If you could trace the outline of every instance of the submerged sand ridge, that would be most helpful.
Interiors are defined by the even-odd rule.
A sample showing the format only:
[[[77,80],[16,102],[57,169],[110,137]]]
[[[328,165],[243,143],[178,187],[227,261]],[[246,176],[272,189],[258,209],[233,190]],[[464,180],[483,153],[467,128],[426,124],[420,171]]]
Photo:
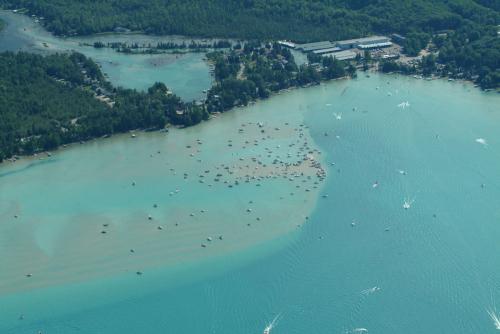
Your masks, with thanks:
[[[315,147],[304,124],[301,111],[297,108],[289,113],[286,122],[259,104],[245,112],[240,110],[196,127],[182,130],[173,129],[168,133],[138,133],[135,139],[123,136],[67,150],[53,155],[54,163],[37,165],[27,161],[3,167],[14,170],[31,163],[36,165],[19,173],[8,174],[0,179],[0,228],[1,232],[0,251],[10,255],[1,265],[8,270],[0,271],[0,293],[7,293],[122,274],[140,276],[148,273],[148,269],[190,263],[256,247],[293,231],[305,223],[314,206],[322,182],[326,176],[321,164],[321,153]]]

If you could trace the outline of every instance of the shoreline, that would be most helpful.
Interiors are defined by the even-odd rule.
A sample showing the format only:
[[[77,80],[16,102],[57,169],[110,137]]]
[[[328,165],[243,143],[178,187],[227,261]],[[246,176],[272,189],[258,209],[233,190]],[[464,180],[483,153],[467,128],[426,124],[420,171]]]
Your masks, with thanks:
[[[292,86],[288,88],[277,92],[272,92],[270,97],[276,95],[280,95],[284,91],[289,91],[295,89],[302,88],[306,88],[303,86]],[[18,160],[19,157],[31,156],[22,154],[20,155],[18,154],[5,160],[9,162],[14,163]],[[12,13],[8,10],[4,10],[6,12],[23,17],[25,17],[25,15],[18,13]],[[54,150],[44,151],[37,151],[36,154],[45,154]],[[121,133],[130,133],[130,131],[125,132],[119,132],[112,134],[107,134],[110,136],[115,136]],[[94,138],[90,138],[84,142],[86,142],[102,138],[100,137],[96,137]],[[64,145],[75,145],[78,141],[74,142],[69,142]],[[231,111],[236,108],[240,106],[234,106],[228,110],[224,111],[225,112]],[[262,98],[258,98],[250,101],[250,106],[253,101],[263,100]],[[327,80],[322,79],[318,84],[332,80],[331,79]],[[175,37],[180,35],[165,35],[171,37]],[[404,76],[406,74],[399,72],[394,72]],[[57,38],[61,37],[56,36],[49,32],[48,33]],[[381,70],[377,69],[376,72],[383,73]],[[114,33],[119,36],[123,34],[118,33]],[[333,79],[334,80],[346,78],[345,77],[340,78]],[[208,90],[214,88],[213,84]],[[480,88],[480,89],[486,91],[491,91],[489,90]],[[62,145],[57,148],[57,150],[60,150]],[[193,52],[187,52],[182,54],[188,54]],[[438,78],[446,79],[446,77],[440,77]],[[306,85],[306,87],[313,85],[317,84],[312,84],[310,85]],[[469,82],[469,81],[464,79],[464,82]],[[34,155],[33,158],[35,158],[38,156]],[[159,129],[157,130],[161,131],[164,129]],[[412,73],[407,75],[412,76]],[[156,36],[155,34],[150,36]],[[186,36],[180,36],[183,37],[188,37]],[[144,128],[140,130],[145,130]],[[500,92],[498,89],[497,92]],[[480,87],[476,87],[474,88],[478,88]],[[105,33],[108,34],[110,33]],[[69,52],[71,51],[66,51]],[[1,166],[1,161],[0,164]]]
[[[159,129],[138,129],[115,133],[93,138],[82,142],[71,142],[60,146],[54,150],[40,151],[30,155],[17,155],[0,162],[0,167],[14,164],[17,162],[25,159],[33,161],[43,161],[45,158],[50,157],[53,152],[57,152],[72,148],[78,145],[84,145],[93,142],[101,141],[106,139],[130,135],[137,133],[145,133],[152,132],[161,133],[163,132],[168,134],[170,129],[173,128],[182,130],[208,122],[218,118],[223,114],[230,112],[234,112],[240,109],[250,107],[257,103],[265,101],[288,92],[319,86],[326,83],[343,80],[352,80],[348,76],[321,81],[322,82],[315,84],[311,84],[304,86],[295,86],[286,88],[276,92],[272,92],[268,98],[258,98],[249,102],[248,105],[241,105],[235,106],[230,109],[223,112],[218,112],[210,114],[210,118],[192,126],[177,126],[169,123],[165,128]],[[448,77],[433,76],[429,81],[436,80],[442,80],[453,82],[459,82],[472,85],[472,87],[486,93],[493,92],[500,93],[500,88],[495,90],[491,89],[483,89],[477,85],[472,81],[465,79],[455,79],[450,81]],[[364,74],[368,73],[372,74],[387,75],[398,75],[419,80],[426,80],[427,77],[415,78],[415,75],[398,72],[384,72],[372,68],[369,71],[359,72]],[[41,155],[47,155],[44,157],[38,157]]]
[[[83,195],[79,187],[70,187],[75,194],[55,205],[56,211],[29,212],[30,199],[20,198],[18,203],[5,201],[4,210],[0,208],[9,231],[6,235],[24,236],[22,244],[2,245],[14,255],[6,265],[9,270],[3,274],[1,291],[11,292],[35,289],[107,276],[121,275],[140,276],[153,268],[164,268],[180,263],[194,263],[236,252],[250,251],[261,244],[296,233],[306,222],[320,197],[324,176],[318,168],[324,164],[323,156],[302,122],[303,112],[297,109],[285,125],[270,107],[257,104],[249,112],[227,113],[221,116],[219,121],[212,124],[200,124],[198,129],[172,129],[173,136],[161,136],[159,132],[145,133],[127,142],[118,136],[110,142],[95,140],[97,146],[87,146],[75,151],[70,149],[60,152],[66,156],[56,164],[32,169],[29,176],[22,174],[0,179],[6,187],[16,180],[47,171],[56,175],[66,161],[72,164],[74,155],[85,161],[95,160],[89,152],[107,152],[111,149],[130,158],[117,158],[110,151],[101,163],[118,164],[115,172],[108,172],[98,177],[113,183],[133,178],[139,185],[126,189],[124,198],[109,199],[113,204],[99,204],[99,200],[88,198],[89,205],[103,205],[104,212],[97,214],[93,208],[85,215],[66,216],[67,207]],[[165,154],[177,156],[177,161],[166,162],[176,172],[170,172],[156,162],[162,155],[144,159],[149,155],[139,147],[168,143]],[[165,185],[157,189],[144,177],[150,176],[122,176],[121,169],[150,169],[151,173],[161,175]],[[158,202],[158,209],[146,209],[143,202],[152,203],[148,190],[141,200],[125,200],[138,191],[143,192],[151,187],[164,194],[153,196],[167,199]],[[210,156],[208,151],[219,150],[226,145],[228,138],[232,139],[226,153],[201,167],[188,162],[197,157],[203,161]],[[51,230],[53,224],[59,231],[54,239],[38,244],[37,230]],[[321,165],[307,162],[293,167],[293,161],[302,161],[302,154],[313,149],[315,160]],[[196,175],[210,166],[210,175],[221,174],[220,181],[209,184],[210,180]],[[207,142],[213,133],[219,133],[221,128],[230,128],[229,134],[215,143]],[[66,178],[83,179],[71,174],[50,184],[56,194]],[[265,110],[268,115],[264,127],[257,126],[257,121]],[[85,177],[95,178],[93,169],[81,167]],[[168,185],[178,187],[181,193],[168,196]],[[290,168],[285,164],[272,165],[272,157],[290,162]],[[245,132],[239,132],[235,124],[251,119],[242,124]],[[176,173],[179,169],[190,175],[187,179]],[[124,212],[119,212],[124,199],[128,204]],[[204,138],[202,146],[196,143],[195,137]],[[274,106],[287,97],[268,102]],[[296,144],[297,140],[305,145],[304,149]],[[149,214],[153,214],[152,220],[145,219]],[[130,159],[137,162],[132,164],[126,163]],[[272,147],[284,147],[275,151]],[[225,237],[219,241],[219,234]],[[7,199],[13,197],[6,193]]]

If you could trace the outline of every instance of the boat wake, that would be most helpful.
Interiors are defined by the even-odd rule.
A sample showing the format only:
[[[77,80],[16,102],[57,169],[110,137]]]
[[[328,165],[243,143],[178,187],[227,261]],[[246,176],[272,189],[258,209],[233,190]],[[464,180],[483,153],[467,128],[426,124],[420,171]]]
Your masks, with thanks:
[[[496,307],[490,307],[490,308],[486,310],[488,314],[493,322],[494,325],[497,330],[500,330],[500,314],[497,312]]]
[[[366,296],[369,295],[370,295],[381,290],[381,288],[376,286],[362,291],[361,290],[361,294]]]
[[[342,113],[333,113],[334,117],[338,120],[341,120],[342,118]]]
[[[274,329],[278,324],[282,317],[282,313],[279,313],[265,328],[263,332],[263,334],[270,334],[272,329]]]
[[[410,209],[415,200],[413,197],[413,199],[407,198],[404,199],[403,208],[406,210]]]
[[[406,102],[403,102],[399,104],[398,105],[399,108],[404,109],[410,107],[410,103],[408,101],[404,101]]]

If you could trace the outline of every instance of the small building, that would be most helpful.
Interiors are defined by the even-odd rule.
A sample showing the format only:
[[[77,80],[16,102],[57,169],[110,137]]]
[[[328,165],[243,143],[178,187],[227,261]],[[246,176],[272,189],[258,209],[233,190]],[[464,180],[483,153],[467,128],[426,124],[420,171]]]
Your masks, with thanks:
[[[376,49],[381,48],[388,47],[392,45],[392,42],[384,42],[380,43],[364,44],[362,44],[358,45],[358,48],[362,50]]]
[[[397,34],[395,33],[391,35],[392,41],[399,44],[402,44],[406,39],[405,37],[399,34]]]
[[[282,40],[277,42],[279,45],[293,49],[296,47],[295,43],[294,43],[290,41]]]
[[[302,51],[306,53],[311,52],[322,49],[334,48],[336,45],[333,43],[329,41],[324,41],[320,42],[303,44],[297,44],[296,47],[297,49]]]
[[[338,60],[342,61],[346,60],[350,60],[355,59],[357,54],[355,52],[348,50],[343,50],[345,51],[340,51],[336,52],[326,53],[321,56],[326,57],[330,57],[330,56]]]
[[[385,60],[393,59],[397,59],[401,56],[398,54],[384,54],[380,57]]]

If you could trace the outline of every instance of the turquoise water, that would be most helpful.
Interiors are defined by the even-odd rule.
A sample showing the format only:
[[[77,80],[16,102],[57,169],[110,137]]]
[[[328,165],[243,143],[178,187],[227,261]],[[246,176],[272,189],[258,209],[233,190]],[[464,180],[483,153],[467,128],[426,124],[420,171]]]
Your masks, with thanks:
[[[316,87],[288,92],[248,108],[237,110],[179,135],[180,144],[199,136],[231,135],[243,120],[269,119],[269,123],[306,121],[308,132],[322,151],[328,177],[321,190],[328,198],[319,197],[307,224],[289,237],[276,237],[268,242],[225,256],[221,255],[176,271],[173,267],[147,271],[141,278],[116,276],[0,296],[0,328],[2,333],[31,333],[41,330],[45,333],[261,333],[266,323],[281,312],[282,319],[272,333],[355,333],[365,327],[370,333],[497,333],[487,312],[500,298],[500,242],[500,135],[498,129],[500,114],[499,95],[477,91],[466,84],[419,80],[403,77],[374,75],[355,80],[334,82]],[[133,154],[145,150],[145,155],[165,141],[164,134],[151,134],[136,142],[123,138],[71,149],[55,156],[57,161],[15,172],[17,168],[3,166],[0,187],[15,176],[34,186],[39,182],[29,177],[37,168],[78,169],[75,164],[89,164],[85,154],[91,153],[105,165],[109,159],[103,155],[116,150]],[[226,155],[204,151],[207,163],[215,163]],[[95,179],[111,177],[103,171],[91,170]],[[52,175],[47,183],[64,182],[64,176]],[[287,184],[275,184],[266,190],[272,192]],[[271,209],[284,210],[277,201],[272,203]],[[405,198],[412,202],[409,209],[402,208]],[[403,109],[397,105],[407,101],[410,106]],[[112,178],[121,179],[119,170]],[[89,191],[98,186],[89,183]],[[21,312],[25,320],[17,319]],[[4,196],[9,196],[4,186]]]
[[[96,49],[90,46],[84,46],[80,43],[92,44],[96,41],[108,42],[147,43],[167,42],[188,43],[192,40],[178,36],[156,37],[137,34],[127,35],[106,34],[95,37],[56,38],[28,17],[10,12],[0,10],[0,18],[8,24],[0,34],[0,51],[21,51],[46,53],[57,52],[76,51],[84,54],[98,63],[103,71],[114,85],[132,89],[145,90],[157,82],[163,82],[179,96],[188,101],[203,98],[203,91],[210,88],[212,81],[207,63],[203,59],[205,53],[191,53],[179,55],[171,54],[149,55],[131,55],[121,54],[109,49]]]
[[[277,314],[283,315],[273,333],[362,333],[364,328],[371,333],[498,333],[487,311],[500,302],[500,132],[499,94],[481,92],[466,84],[377,75],[288,92],[189,129],[160,133],[139,133],[136,140],[124,135],[62,150],[43,160],[31,159],[0,167],[0,268],[0,334],[47,333],[260,333]],[[115,84],[141,90],[160,79],[185,99],[199,98],[212,83],[202,54],[149,56],[128,56],[78,45],[81,41],[126,39],[136,41],[164,39],[138,35],[56,39],[26,17],[0,12],[9,25],[0,36],[0,49],[48,52],[75,49],[96,59]],[[271,171],[244,167],[256,155],[267,165],[275,158],[294,160],[303,141],[323,152],[319,157],[329,176],[320,186],[303,176],[292,182],[282,178],[266,178]],[[223,178],[231,183],[252,169],[259,180],[228,187],[228,183],[213,183],[213,171],[229,166],[234,173]],[[204,249],[199,245],[223,232],[224,242],[214,240]],[[210,168],[210,180],[200,184],[200,174]],[[109,234],[101,236],[102,224],[109,224]],[[263,135],[257,122],[265,122]],[[405,201],[412,203],[409,209],[402,208]],[[242,134],[237,130],[247,123]]]

